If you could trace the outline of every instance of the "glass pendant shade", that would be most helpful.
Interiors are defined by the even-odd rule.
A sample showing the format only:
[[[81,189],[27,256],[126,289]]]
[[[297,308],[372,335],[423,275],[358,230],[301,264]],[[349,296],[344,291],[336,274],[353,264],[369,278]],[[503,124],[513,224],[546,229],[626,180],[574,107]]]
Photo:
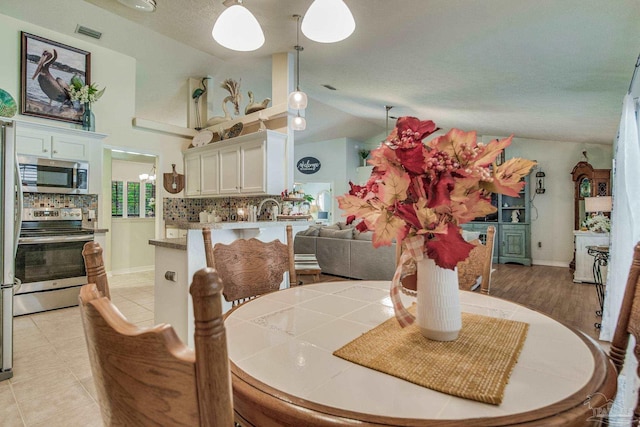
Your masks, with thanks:
[[[240,4],[234,4],[223,11],[215,22],[212,32],[213,39],[222,46],[235,51],[252,51],[261,47],[265,43],[265,38],[261,27],[257,20],[249,10]]]
[[[355,29],[355,22],[351,12],[343,0],[315,0],[311,5],[304,16],[301,27],[302,31],[306,37],[314,41],[324,43],[329,43],[338,42],[345,39],[351,35]]]
[[[297,131],[301,131],[306,129],[306,121],[304,117],[302,117],[298,114],[293,120],[291,126],[292,129]]]
[[[303,91],[297,90],[289,94],[288,101],[289,108],[299,110],[303,110],[307,107],[308,101],[307,96]]]

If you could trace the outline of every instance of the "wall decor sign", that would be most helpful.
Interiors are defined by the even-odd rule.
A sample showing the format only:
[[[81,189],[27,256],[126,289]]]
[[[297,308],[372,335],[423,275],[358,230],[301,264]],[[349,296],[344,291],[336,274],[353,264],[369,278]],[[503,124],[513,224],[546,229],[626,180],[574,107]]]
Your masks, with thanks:
[[[81,124],[84,106],[80,103],[71,101],[69,94],[69,87],[72,78],[77,77],[86,85],[91,84],[90,73],[90,67],[91,53],[28,33],[22,32],[21,57],[21,114]]]
[[[319,171],[321,167],[321,163],[317,158],[313,157],[305,157],[297,162],[297,167],[298,171],[304,174],[313,174]]]

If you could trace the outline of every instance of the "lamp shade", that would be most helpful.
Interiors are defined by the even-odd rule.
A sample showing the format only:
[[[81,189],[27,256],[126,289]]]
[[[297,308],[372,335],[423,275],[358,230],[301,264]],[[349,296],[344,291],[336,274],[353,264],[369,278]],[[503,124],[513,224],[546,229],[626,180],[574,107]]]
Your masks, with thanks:
[[[292,129],[297,131],[301,131],[306,129],[306,122],[305,118],[300,116],[301,115],[297,115],[292,121],[291,127]]]
[[[602,196],[598,197],[584,197],[585,203],[585,212],[611,212],[612,208],[612,200],[611,196]]]
[[[265,43],[265,38],[261,27],[257,20],[250,11],[240,4],[234,4],[223,11],[215,22],[212,32],[213,39],[226,48],[237,51],[252,51],[261,47]]]
[[[304,110],[308,104],[308,100],[307,96],[304,92],[297,90],[289,94],[288,101],[289,108],[299,110]]]
[[[347,38],[355,31],[355,22],[351,12],[343,0],[315,0],[311,5],[304,16],[301,28],[306,37],[314,41],[324,43],[329,43],[338,42]]]

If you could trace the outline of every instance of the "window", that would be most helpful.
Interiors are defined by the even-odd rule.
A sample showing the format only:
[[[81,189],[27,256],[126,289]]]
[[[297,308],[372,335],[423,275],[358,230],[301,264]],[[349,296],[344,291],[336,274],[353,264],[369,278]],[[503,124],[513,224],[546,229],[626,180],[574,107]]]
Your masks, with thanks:
[[[155,217],[155,196],[156,188],[155,183],[151,182],[145,184],[144,202],[145,210],[145,217]]]
[[[112,195],[112,217],[123,217],[123,189],[124,185],[123,181],[112,181],[112,189],[111,187]]]
[[[151,182],[146,182],[142,183],[134,181],[112,181],[112,217],[128,218],[129,217],[155,217],[155,183]],[[140,207],[145,207],[142,211]],[[126,210],[125,207],[125,200],[126,202]]]

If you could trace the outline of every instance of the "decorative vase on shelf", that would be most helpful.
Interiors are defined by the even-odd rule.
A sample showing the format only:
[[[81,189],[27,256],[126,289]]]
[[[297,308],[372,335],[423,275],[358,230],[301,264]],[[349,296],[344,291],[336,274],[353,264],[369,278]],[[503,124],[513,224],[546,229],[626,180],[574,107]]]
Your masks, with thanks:
[[[95,132],[95,117],[91,109],[91,103],[87,102],[88,103],[84,103],[84,110],[82,116],[82,126],[83,130]]]
[[[458,284],[458,277],[457,270],[451,270],[439,267],[432,259],[425,257],[423,259],[416,261],[417,293],[416,323],[419,327],[422,335],[429,339],[439,341],[452,341],[456,339],[462,326]]]

